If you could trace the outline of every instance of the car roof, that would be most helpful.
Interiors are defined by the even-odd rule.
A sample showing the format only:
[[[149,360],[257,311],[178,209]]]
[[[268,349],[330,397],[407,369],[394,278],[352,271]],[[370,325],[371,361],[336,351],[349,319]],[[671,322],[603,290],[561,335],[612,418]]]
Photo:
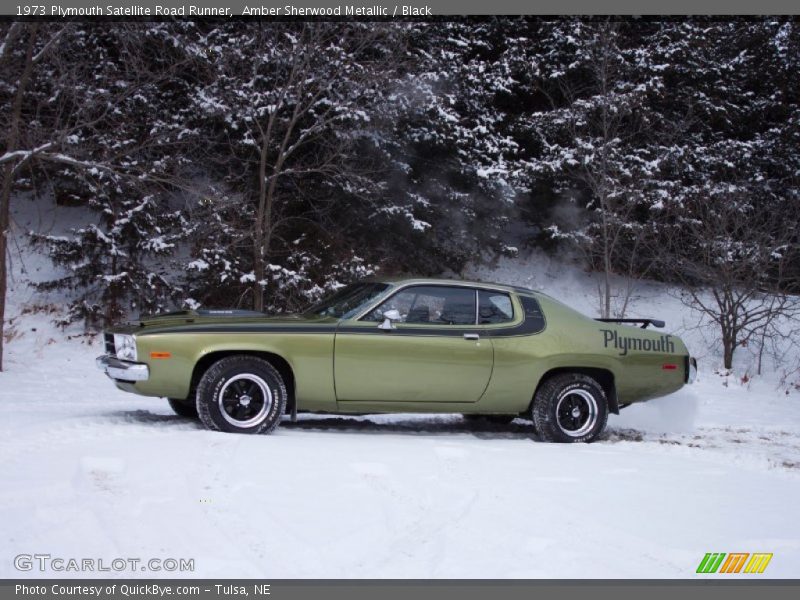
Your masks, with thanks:
[[[482,288],[532,295],[539,292],[528,288],[491,282],[457,279],[439,278],[399,277],[375,277],[368,280],[390,284],[395,286],[406,285],[455,285]]]

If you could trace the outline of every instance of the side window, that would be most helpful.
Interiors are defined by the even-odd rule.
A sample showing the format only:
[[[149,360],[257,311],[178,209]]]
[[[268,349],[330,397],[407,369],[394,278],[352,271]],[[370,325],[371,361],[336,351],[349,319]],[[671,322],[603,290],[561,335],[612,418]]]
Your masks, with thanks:
[[[411,288],[394,294],[362,318],[363,321],[378,322],[383,321],[383,313],[390,310],[396,310],[401,314],[401,318],[400,322],[406,322],[409,311],[414,302],[416,294]]]
[[[480,324],[496,324],[509,322],[513,320],[514,314],[512,303],[508,294],[483,290],[479,292],[479,306],[478,315]]]
[[[405,323],[451,325],[475,325],[475,290],[466,288],[441,286],[417,286],[400,291],[389,298],[364,317],[364,321],[379,322],[383,320],[383,313],[389,310],[398,310],[401,315],[400,322]]]

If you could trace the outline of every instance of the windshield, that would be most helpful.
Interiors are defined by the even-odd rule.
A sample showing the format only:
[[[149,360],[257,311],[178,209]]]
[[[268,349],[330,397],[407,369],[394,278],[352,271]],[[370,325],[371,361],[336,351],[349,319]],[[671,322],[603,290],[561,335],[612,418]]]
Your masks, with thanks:
[[[342,288],[328,297],[306,309],[305,314],[347,319],[358,313],[361,308],[365,306],[388,288],[389,284],[371,282],[369,283],[359,283],[351,284]]]

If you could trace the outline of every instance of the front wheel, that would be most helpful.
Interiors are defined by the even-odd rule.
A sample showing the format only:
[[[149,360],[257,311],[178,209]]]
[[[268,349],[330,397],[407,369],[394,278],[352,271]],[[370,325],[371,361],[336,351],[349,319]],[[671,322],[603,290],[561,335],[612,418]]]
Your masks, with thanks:
[[[277,370],[267,361],[247,355],[237,355],[224,358],[213,364],[205,373],[199,383],[197,393],[197,408],[200,419],[208,429],[234,433],[269,433],[277,427],[286,407],[287,393],[283,379]]]
[[[579,442],[592,442],[601,434],[607,424],[608,410],[606,394],[601,385],[592,377],[577,373],[563,373],[552,377],[543,382],[537,391],[533,402],[532,415],[536,430],[543,440],[550,442],[572,443]]]

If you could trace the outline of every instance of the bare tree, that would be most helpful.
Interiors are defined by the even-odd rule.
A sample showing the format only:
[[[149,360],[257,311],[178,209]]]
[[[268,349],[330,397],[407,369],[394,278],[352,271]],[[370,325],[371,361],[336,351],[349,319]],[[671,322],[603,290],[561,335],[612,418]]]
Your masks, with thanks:
[[[277,258],[280,232],[290,220],[308,217],[297,210],[298,201],[319,181],[358,181],[366,186],[369,179],[351,159],[349,149],[355,138],[356,123],[368,129],[369,101],[382,93],[381,83],[401,63],[381,48],[381,41],[387,32],[385,28],[360,24],[309,23],[257,26],[225,40],[247,52],[227,51],[217,64],[218,74],[200,96],[206,111],[218,114],[225,122],[226,157],[235,157],[236,163],[229,166],[240,183],[241,194],[253,209],[252,220],[245,218],[233,226],[247,229],[251,242],[252,272],[243,276],[251,281],[254,309],[263,311],[265,288],[269,280],[271,260]],[[248,75],[246,95],[241,93],[243,75]],[[311,211],[318,213],[325,209],[316,204]]]
[[[87,295],[105,296],[104,314],[111,322],[121,316],[118,293],[123,279],[114,277],[138,260],[139,249],[129,253],[127,264],[118,267],[120,254],[104,251],[102,244],[114,235],[102,233],[102,223],[125,239],[129,250],[136,244],[129,232],[113,225],[114,219],[132,221],[128,212],[147,220],[157,212],[152,199],[145,212],[142,201],[164,191],[182,187],[174,166],[181,160],[179,148],[191,143],[191,135],[184,139],[171,123],[146,112],[144,98],[159,99],[159,86],[172,86],[193,59],[179,52],[164,58],[158,51],[171,48],[168,40],[158,47],[159,38],[143,36],[144,24],[122,24],[100,30],[74,23],[61,24],[11,23],[0,47],[0,63],[8,80],[3,100],[9,110],[0,112],[0,120],[6,132],[0,162],[3,178],[0,194],[0,323],[4,320],[7,270],[6,257],[14,184],[23,176],[48,182],[43,191],[52,193],[55,180],[74,182],[85,198],[101,215],[101,227],[88,223],[74,239],[42,240],[58,244],[64,264],[77,266],[65,280],[52,282],[53,286],[85,287]],[[102,63],[77,57],[77,50],[89,48],[103,58]],[[96,233],[97,249],[86,248],[86,232]],[[136,288],[139,282],[131,282],[129,288]]]
[[[728,196],[705,196],[675,209],[673,228],[661,241],[662,248],[661,267],[684,286],[683,301],[717,326],[722,344],[724,368],[731,369],[736,348],[755,343],[764,344],[778,333],[774,326],[778,319],[795,319],[800,316],[800,297],[791,294],[799,286],[790,263],[797,259],[796,252],[800,228],[796,219],[787,219],[785,215],[796,215],[800,206],[791,207],[789,198],[779,208],[747,198],[745,191]]]
[[[571,60],[583,67],[571,75],[569,66],[555,76],[556,88],[547,93],[553,110],[541,113],[543,123],[533,123],[539,130],[545,149],[543,163],[556,171],[567,174],[566,194],[586,198],[586,221],[580,224],[568,223],[567,228],[573,230],[557,234],[574,241],[591,268],[602,273],[598,289],[600,317],[625,316],[635,289],[635,282],[648,274],[638,259],[637,250],[648,241],[649,228],[636,217],[646,199],[646,180],[652,177],[645,154],[639,143],[646,125],[642,115],[646,86],[638,84],[631,74],[631,59],[619,45],[619,22],[604,20],[597,23],[575,24],[579,48],[570,54]],[[615,275],[624,276],[622,285],[614,284]]]
[[[8,233],[10,222],[10,199],[15,176],[16,161],[9,159],[18,152],[20,140],[20,127],[23,101],[33,70],[38,24],[33,22],[27,26],[15,22],[9,27],[0,56],[0,65],[6,66],[12,59],[15,42],[26,34],[25,50],[20,73],[13,88],[12,102],[6,130],[5,153],[0,159],[3,163],[3,178],[0,190],[0,371],[3,371],[3,351],[7,281],[7,261]]]

